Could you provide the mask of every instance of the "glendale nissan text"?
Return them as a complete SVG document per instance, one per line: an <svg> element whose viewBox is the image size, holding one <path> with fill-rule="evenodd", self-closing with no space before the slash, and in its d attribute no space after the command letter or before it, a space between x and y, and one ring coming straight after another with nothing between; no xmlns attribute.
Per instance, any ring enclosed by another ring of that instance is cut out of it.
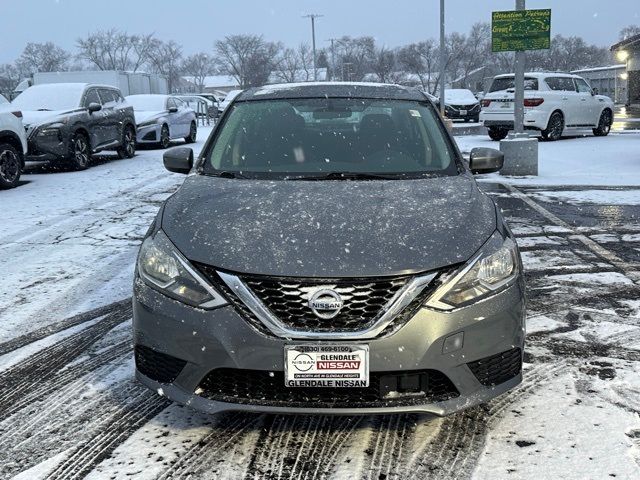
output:
<svg viewBox="0 0 640 480"><path fill-rule="evenodd" d="M177 146L163 154L167 170L188 175L180 189L163 204L141 247L134 282L134 331L136 374L142 383L177 402L211 413L229 410L293 413L341 413L430 412L442 416L489 400L520 384L524 342L525 295L521 259L515 240L494 202L479 190L472 174L499 171L504 160L499 150L475 148L465 162L431 101L420 91L399 86L350 83L309 83L252 88L237 95L226 109L196 160L190 147Z"/></svg>

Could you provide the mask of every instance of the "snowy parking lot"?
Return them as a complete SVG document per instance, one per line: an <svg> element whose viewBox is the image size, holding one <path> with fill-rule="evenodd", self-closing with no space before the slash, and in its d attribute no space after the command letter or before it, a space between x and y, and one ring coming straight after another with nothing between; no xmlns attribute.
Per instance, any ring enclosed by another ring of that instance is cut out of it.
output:
<svg viewBox="0 0 640 480"><path fill-rule="evenodd" d="M30 166L18 188L0 192L3 214L0 242L2 261L0 308L0 478L106 478L372 478L564 478L640 478L640 197L640 132L630 132L601 137L570 138L540 145L540 177L513 179L491 174L479 183L503 210L522 250L529 297L524 381L519 387L485 405L443 418L413 414L353 417L264 415L235 413L207 416L173 404L133 380L130 301L134 260L140 241L163 200L185 179L163 169L160 150L141 150L134 159L117 160L115 156L101 155L91 169L80 172L58 172L45 165ZM456 137L463 154L476 146L498 146L485 136ZM210 130L201 127L196 151Z"/></svg>

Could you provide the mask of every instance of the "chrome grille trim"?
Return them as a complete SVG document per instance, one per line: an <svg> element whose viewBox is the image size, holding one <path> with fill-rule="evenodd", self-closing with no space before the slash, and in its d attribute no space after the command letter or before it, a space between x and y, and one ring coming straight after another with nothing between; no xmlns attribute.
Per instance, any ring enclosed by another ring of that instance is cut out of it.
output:
<svg viewBox="0 0 640 480"><path fill-rule="evenodd" d="M256 317L275 335L282 338L313 340L329 339L340 340L359 340L375 338L389 326L394 319L430 284L438 273L432 273L414 277L403 286L387 303L371 325L365 329L353 331L327 332L329 331L318 332L293 329L284 324L271 312L248 286L237 276L218 271L218 275Z"/></svg>

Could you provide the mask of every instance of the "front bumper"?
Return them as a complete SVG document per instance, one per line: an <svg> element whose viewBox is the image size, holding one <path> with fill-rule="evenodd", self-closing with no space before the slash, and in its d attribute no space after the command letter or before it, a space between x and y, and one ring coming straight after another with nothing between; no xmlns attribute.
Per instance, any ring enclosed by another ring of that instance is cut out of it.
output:
<svg viewBox="0 0 640 480"><path fill-rule="evenodd" d="M30 135L28 139L28 154L25 159L27 161L50 161L61 160L68 156L70 146L67 138L64 135L60 138L56 136L48 136L40 137L36 135Z"/></svg>
<svg viewBox="0 0 640 480"><path fill-rule="evenodd" d="M351 341L343 343L367 343L370 350L370 372L401 372L421 370L435 370L447 376L460 395L442 401L405 403L392 401L373 407L327 407L310 402L305 406L270 403L268 399L254 402L212 400L198 391L208 373L215 369L240 369L279 373L284 370L284 345L310 342L290 341L258 332L229 305L209 312L195 309L170 299L150 288L140 280L136 280L134 288L133 312L134 343L182 360L184 364L173 381L167 383L149 377L137 369L136 376L142 383L175 401L205 412L214 413L229 410L284 413L361 414L399 412L421 412L446 415L489 400L516 386L522 379L520 369L508 379L497 385L484 385L474 374L468 364L516 348L522 352L524 344L524 286L521 280L501 293L471 306L447 313L422 309L394 334L364 342ZM464 333L463 347L456 351L443 353L444 339L460 332Z"/></svg>
<svg viewBox="0 0 640 480"><path fill-rule="evenodd" d="M453 120L458 119L462 119L467 120L474 119L478 118L480 113L480 109L476 109L466 110L466 114L461 114L459 110L451 109L446 109L445 113L446 117Z"/></svg>
<svg viewBox="0 0 640 480"><path fill-rule="evenodd" d="M158 143L160 140L161 124L155 124L141 127L139 125L136 130L137 134L136 139L137 144L145 144Z"/></svg>

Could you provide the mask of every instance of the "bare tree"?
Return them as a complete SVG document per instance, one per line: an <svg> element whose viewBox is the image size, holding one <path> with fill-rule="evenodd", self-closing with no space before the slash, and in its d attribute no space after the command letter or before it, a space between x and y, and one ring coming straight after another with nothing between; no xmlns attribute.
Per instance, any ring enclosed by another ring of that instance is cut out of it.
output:
<svg viewBox="0 0 640 480"><path fill-rule="evenodd" d="M311 46L307 43L301 43L298 47L297 52L300 64L300 68L304 71L305 76L304 81L308 81L313 80L313 56ZM318 56L317 63L317 67L320 68L321 58L322 51Z"/></svg>
<svg viewBox="0 0 640 480"><path fill-rule="evenodd" d="M261 85L267 82L270 72L275 69L278 56L283 47L278 43L266 42L261 35L230 35L216 42L215 46L221 70L234 77L242 88Z"/></svg>
<svg viewBox="0 0 640 480"><path fill-rule="evenodd" d="M377 76L380 82L386 83L391 81L391 78L396 66L396 60L395 53L383 46L375 49L371 66L372 70Z"/></svg>
<svg viewBox="0 0 640 480"><path fill-rule="evenodd" d="M620 30L619 34L619 38L620 40L624 40L635 35L636 35L640 34L640 25L630 25Z"/></svg>
<svg viewBox="0 0 640 480"><path fill-rule="evenodd" d="M286 83L292 83L298 80L300 69L300 59L297 52L294 49L286 48L282 52L274 72L275 77L280 81Z"/></svg>
<svg viewBox="0 0 640 480"><path fill-rule="evenodd" d="M180 74L182 63L182 47L174 41L165 42L155 39L149 51L149 65L152 71L167 76L169 92L174 92L180 82Z"/></svg>
<svg viewBox="0 0 640 480"><path fill-rule="evenodd" d="M24 74L31 74L37 72L42 72L63 71L67 69L68 62L71 56L68 52L52 43L51 41L44 43L28 43L20 56L16 61L16 68Z"/></svg>
<svg viewBox="0 0 640 480"><path fill-rule="evenodd" d="M143 35L129 35L125 32L121 32L115 29L91 33L86 38L77 40L78 57L88 61L95 65L99 70L130 70L135 72L150 60L150 54L156 43L153 34Z"/></svg>
<svg viewBox="0 0 640 480"><path fill-rule="evenodd" d="M437 68L438 54L434 39L429 39L423 42L410 44L400 48L397 53L397 58L399 66L407 72L417 76L421 84L423 90L430 91L435 68Z"/></svg>
<svg viewBox="0 0 640 480"><path fill-rule="evenodd" d="M215 73L215 61L212 57L205 53L199 53L189 56L182 62L182 73L193 77L194 82L200 91L204 91L205 81L206 77Z"/></svg>
<svg viewBox="0 0 640 480"><path fill-rule="evenodd" d="M0 93L6 97L6 98L11 99L12 94L16 87L20 82L22 78L22 75L16 66L11 64L2 64L0 67Z"/></svg>
<svg viewBox="0 0 640 480"><path fill-rule="evenodd" d="M365 74L369 72L375 55L375 42L373 37L360 37L354 38L345 36L335 41L334 48L336 55L337 64L342 70L341 77L345 80L362 80Z"/></svg>

